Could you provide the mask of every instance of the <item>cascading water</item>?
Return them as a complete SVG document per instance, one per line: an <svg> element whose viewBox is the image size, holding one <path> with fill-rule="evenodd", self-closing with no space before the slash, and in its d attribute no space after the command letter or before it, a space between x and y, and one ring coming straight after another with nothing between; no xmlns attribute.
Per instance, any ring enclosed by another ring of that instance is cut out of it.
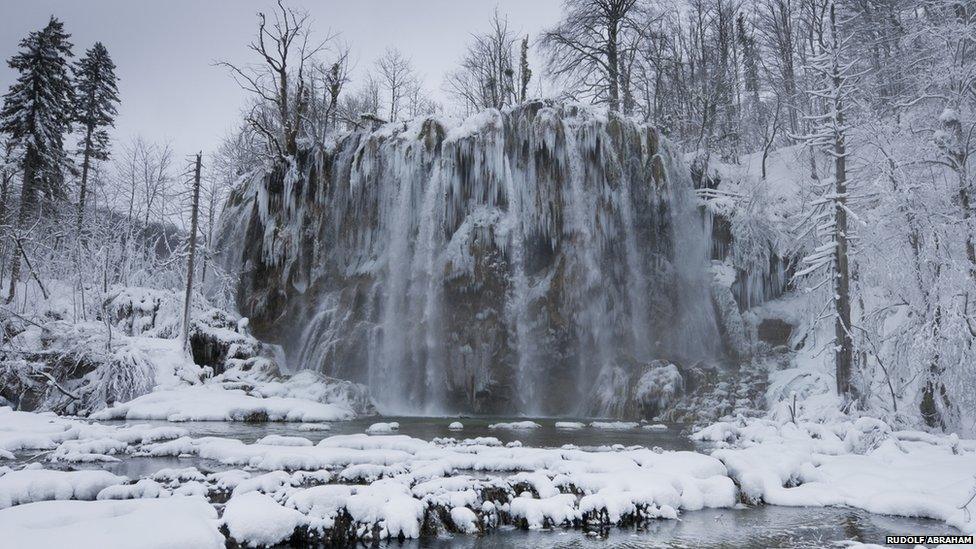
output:
<svg viewBox="0 0 976 549"><path fill-rule="evenodd" d="M503 111L486 111L454 127L434 119L386 125L373 132L355 132L303 152L290 168L254 178L235 192L224 214L224 242L244 242L229 258L241 272L237 303L258 336L284 346L290 365L368 384L382 410L389 413L456 412L559 414L608 413L598 383L655 359L689 362L722 354L708 287L707 252L687 170L655 129L582 107L536 102Z"/></svg>

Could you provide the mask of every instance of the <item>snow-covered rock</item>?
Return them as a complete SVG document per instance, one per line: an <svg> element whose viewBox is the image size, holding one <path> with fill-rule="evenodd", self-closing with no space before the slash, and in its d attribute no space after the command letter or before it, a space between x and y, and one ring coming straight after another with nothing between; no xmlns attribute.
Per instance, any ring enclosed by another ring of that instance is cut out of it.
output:
<svg viewBox="0 0 976 549"><path fill-rule="evenodd" d="M5 472L0 478L0 509L34 502L52 500L94 500L101 491L107 487L124 483L128 478L115 475L106 471L91 470L73 471L60 471L28 468L22 470Z"/></svg>
<svg viewBox="0 0 976 549"><path fill-rule="evenodd" d="M290 539L299 526L305 523L305 515L295 510L283 506L267 495L256 492L250 492L239 495L234 495L227 503L220 521L226 528L230 537L237 542L248 547L263 547L277 544Z"/></svg>
<svg viewBox="0 0 976 549"><path fill-rule="evenodd" d="M589 426L594 429L609 430L629 430L636 429L641 425L637 422L633 422L615 421L611 422L603 421L593 421Z"/></svg>
<svg viewBox="0 0 976 549"><path fill-rule="evenodd" d="M517 422L501 422L488 425L490 429L517 430L523 430L536 429L541 427L541 425L532 421L521 421Z"/></svg>
<svg viewBox="0 0 976 549"><path fill-rule="evenodd" d="M396 432L399 430L399 423L395 422L381 422L372 424L365 430L369 434L388 434Z"/></svg>

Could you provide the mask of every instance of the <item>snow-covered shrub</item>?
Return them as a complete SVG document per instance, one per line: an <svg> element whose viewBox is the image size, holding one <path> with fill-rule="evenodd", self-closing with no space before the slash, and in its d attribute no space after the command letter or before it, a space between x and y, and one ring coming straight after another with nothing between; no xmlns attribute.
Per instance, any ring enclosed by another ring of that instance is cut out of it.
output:
<svg viewBox="0 0 976 549"><path fill-rule="evenodd" d="M86 401L82 405L82 409L93 411L114 403L127 401L150 392L156 384L157 367L142 350L137 347L126 346L117 349L88 376L90 386L94 388L86 394Z"/></svg>

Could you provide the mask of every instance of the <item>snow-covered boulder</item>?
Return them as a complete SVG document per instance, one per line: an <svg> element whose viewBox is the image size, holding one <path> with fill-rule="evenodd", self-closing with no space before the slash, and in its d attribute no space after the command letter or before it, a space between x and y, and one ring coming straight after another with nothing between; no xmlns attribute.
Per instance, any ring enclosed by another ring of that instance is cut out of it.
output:
<svg viewBox="0 0 976 549"><path fill-rule="evenodd" d="M648 363L631 364L606 369L597 380L594 405L592 409L593 415L629 419L652 419L676 403L685 390L685 380L677 365L666 361L652 361Z"/></svg>

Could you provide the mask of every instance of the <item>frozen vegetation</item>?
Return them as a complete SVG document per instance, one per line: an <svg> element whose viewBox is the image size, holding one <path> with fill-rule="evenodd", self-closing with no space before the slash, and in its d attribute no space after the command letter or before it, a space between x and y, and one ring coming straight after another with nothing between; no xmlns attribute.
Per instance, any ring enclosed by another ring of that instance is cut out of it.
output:
<svg viewBox="0 0 976 549"><path fill-rule="evenodd" d="M0 399L21 409L85 415L100 419L131 419L179 421L281 421L326 422L372 413L372 403L365 387L305 371L292 375L282 374L275 360L273 349L249 335L246 322L230 313L209 306L201 297L195 302L187 352L180 350L178 296L175 292L130 287L110 289L93 308L91 321L69 322L70 289L55 281L46 281L51 291L49 298L31 301L32 310L4 317L8 351L0 358Z"/></svg>

